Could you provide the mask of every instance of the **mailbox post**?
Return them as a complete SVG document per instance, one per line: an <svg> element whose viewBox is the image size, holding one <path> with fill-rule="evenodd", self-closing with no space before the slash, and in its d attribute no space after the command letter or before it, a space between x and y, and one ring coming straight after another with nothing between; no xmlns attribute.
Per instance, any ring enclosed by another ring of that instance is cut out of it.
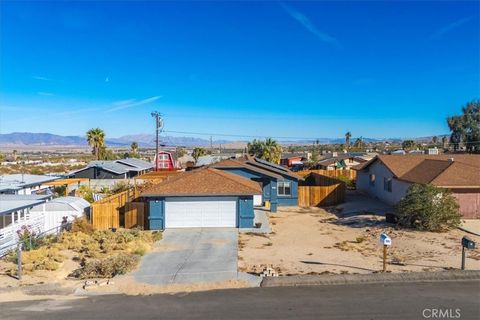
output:
<svg viewBox="0 0 480 320"><path fill-rule="evenodd" d="M387 252L387 247L392 245L392 241L391 239L387 234L383 233L380 236L380 244L383 245L383 272L386 272L386 268Z"/></svg>
<svg viewBox="0 0 480 320"><path fill-rule="evenodd" d="M466 236L465 235L462 239L462 255L461 270L465 270L465 265L466 249L475 249L475 242L468 237Z"/></svg>

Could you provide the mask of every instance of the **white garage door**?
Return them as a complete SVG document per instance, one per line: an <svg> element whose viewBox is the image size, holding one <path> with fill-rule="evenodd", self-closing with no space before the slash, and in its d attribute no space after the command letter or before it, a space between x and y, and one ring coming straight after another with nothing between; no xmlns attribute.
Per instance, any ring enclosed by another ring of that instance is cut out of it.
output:
<svg viewBox="0 0 480 320"><path fill-rule="evenodd" d="M236 201L165 201L165 228L171 228L205 227L236 227Z"/></svg>

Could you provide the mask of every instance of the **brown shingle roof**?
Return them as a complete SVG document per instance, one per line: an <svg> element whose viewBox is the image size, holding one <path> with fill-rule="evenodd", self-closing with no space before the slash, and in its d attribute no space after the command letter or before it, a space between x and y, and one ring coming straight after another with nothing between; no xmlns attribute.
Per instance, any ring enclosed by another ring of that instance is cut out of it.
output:
<svg viewBox="0 0 480 320"><path fill-rule="evenodd" d="M263 193L260 186L257 182L236 175L212 168L205 168L180 174L170 179L159 184L155 185L141 193L141 196L200 196L223 195L229 195L233 196L242 195L255 195Z"/></svg>
<svg viewBox="0 0 480 320"><path fill-rule="evenodd" d="M480 187L480 155L462 154L447 154L443 155L381 155L355 168L358 170L364 169L376 161L382 162L394 175L397 179L415 183L430 183L438 186L449 187Z"/></svg>

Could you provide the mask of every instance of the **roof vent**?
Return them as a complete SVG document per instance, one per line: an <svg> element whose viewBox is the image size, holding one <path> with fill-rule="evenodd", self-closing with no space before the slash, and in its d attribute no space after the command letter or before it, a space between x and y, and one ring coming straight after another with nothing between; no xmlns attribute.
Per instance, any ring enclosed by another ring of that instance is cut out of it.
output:
<svg viewBox="0 0 480 320"><path fill-rule="evenodd" d="M453 157L449 159L451 162L454 162L454 158Z"/></svg>

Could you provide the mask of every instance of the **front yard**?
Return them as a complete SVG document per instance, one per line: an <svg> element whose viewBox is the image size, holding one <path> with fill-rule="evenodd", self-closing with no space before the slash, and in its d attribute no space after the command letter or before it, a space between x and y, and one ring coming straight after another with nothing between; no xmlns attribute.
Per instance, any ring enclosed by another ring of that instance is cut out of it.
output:
<svg viewBox="0 0 480 320"><path fill-rule="evenodd" d="M239 234L239 271L259 272L266 266L272 266L281 275L344 273L369 273L381 271L382 265L382 249L378 241L380 233L385 232L392 238L393 244L389 249L387 270L393 272L438 271L460 268L461 258L461 239L466 233L456 229L445 233L423 232L396 228L385 223L384 217L367 214L340 218L320 208L280 207L278 212L269 216L273 231L270 235L252 234ZM480 270L480 251L476 249L467 252L466 268ZM479 244L480 237L467 235Z"/></svg>

